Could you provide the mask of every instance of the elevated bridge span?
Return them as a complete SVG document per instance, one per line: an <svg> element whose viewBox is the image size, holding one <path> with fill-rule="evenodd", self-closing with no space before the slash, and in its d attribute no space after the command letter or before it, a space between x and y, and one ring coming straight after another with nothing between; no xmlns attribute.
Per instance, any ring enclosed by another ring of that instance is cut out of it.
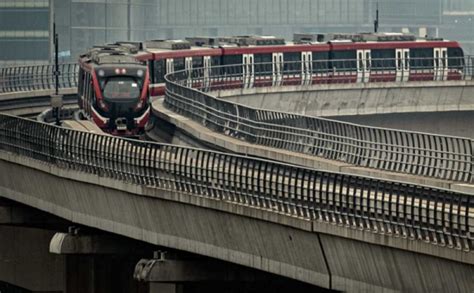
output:
<svg viewBox="0 0 474 293"><path fill-rule="evenodd" d="M474 268L472 229L474 225L473 193L327 171L241 156L163 144L140 142L57 127L2 114L0 121L0 196L20 202L77 223L158 245L195 253L277 274L326 288L345 291L445 291L454 288L460 291L473 291L471 278ZM205 83L204 76L190 80L177 73L169 76L164 105L216 132L252 144L264 141L282 143L278 147L296 153L295 145L305 141L298 137L301 126L315 125L297 115L281 113L274 116L256 112L256 109L226 102L206 93L210 88L191 89ZM470 185L472 176L469 147L473 142L468 139L413 133L403 135L385 130L381 136L375 128L373 138L385 138L378 160L403 153L409 138L420 136L421 141L442 142L440 148L429 154L426 145L409 146L411 156L451 162L452 169L443 169L446 174L453 174L458 182ZM344 126L319 129L309 149L318 149L317 141L328 143L323 148L338 157L357 157L364 143L356 137L344 141L345 134L363 133L363 126L356 126L357 131L344 132ZM210 81L221 87L225 78L214 76ZM403 144L393 144L392 137L402 137ZM287 121L286 125L276 127L271 121ZM443 173L435 169L435 173L417 174L423 176ZM457 147L456 152L450 153L452 145ZM279 135L266 135L274 130ZM357 143L348 148L350 140Z"/></svg>
<svg viewBox="0 0 474 293"><path fill-rule="evenodd" d="M471 196L450 191L335 173L324 172L285 164L189 148L127 140L55 127L8 116L0 116L0 171L0 191L2 196L48 212L71 221L158 245L191 252L247 266L324 287L343 291L362 290L376 291L382 289L405 290L447 289L455 284L461 290L471 290L472 283L468 281L474 270L472 229L474 212ZM397 281L387 282L393 275L397 275ZM412 266L420 269L413 273Z"/></svg>

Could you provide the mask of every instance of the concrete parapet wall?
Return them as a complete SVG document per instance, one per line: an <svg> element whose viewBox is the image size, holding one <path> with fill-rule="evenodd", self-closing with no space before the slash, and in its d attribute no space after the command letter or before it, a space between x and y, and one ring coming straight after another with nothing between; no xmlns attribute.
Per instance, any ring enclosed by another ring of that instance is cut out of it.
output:
<svg viewBox="0 0 474 293"><path fill-rule="evenodd" d="M232 204L222 201L138 185L80 172L70 171L19 156L1 152L0 160L0 195L59 216L74 222L154 244L199 254L277 274L323 287L344 291L369 291L376 292L385 289L391 291L446 291L455 283L463 291L474 291L474 285L469 278L474 272L474 254L396 237L389 237L343 226L308 221L253 208L249 206ZM412 269L413 264L419 265L416 270ZM27 185L23 178L29 178Z"/></svg>
<svg viewBox="0 0 474 293"><path fill-rule="evenodd" d="M212 93L220 97L236 103L247 105L251 107L294 113L311 116L339 116L360 115L392 113L429 112L458 111L469 111L474 110L474 81L448 81L444 82L382 83L336 84L323 85L301 86L272 87L217 91Z"/></svg>

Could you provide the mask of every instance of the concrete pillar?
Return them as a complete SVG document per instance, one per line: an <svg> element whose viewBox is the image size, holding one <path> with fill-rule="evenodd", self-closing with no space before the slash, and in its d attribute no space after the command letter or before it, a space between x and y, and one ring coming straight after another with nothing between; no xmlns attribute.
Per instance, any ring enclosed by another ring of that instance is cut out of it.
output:
<svg viewBox="0 0 474 293"><path fill-rule="evenodd" d="M35 228L16 226L6 226L0 225L0 281L5 282L35 292L65 292L65 257L61 255L54 255L49 253L48 249L49 241L54 232L47 230Z"/></svg>
<svg viewBox="0 0 474 293"><path fill-rule="evenodd" d="M149 293L184 293L184 289L182 284L164 283L150 283L149 288Z"/></svg>
<svg viewBox="0 0 474 293"><path fill-rule="evenodd" d="M141 283L133 279L134 266L141 257L152 254L152 250L150 245L124 238L108 234L92 235L83 235L77 234L77 229L71 229L71 233L56 233L52 238L50 242L50 252L54 254L59 254L66 255L66 275L67 293L96 293L103 292L126 293L130 292L135 293L147 293L150 286L146 283Z"/></svg>

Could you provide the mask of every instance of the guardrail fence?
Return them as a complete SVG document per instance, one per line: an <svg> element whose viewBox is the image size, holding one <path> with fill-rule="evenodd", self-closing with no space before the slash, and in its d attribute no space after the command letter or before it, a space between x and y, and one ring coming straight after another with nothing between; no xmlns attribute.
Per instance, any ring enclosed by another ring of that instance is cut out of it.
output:
<svg viewBox="0 0 474 293"><path fill-rule="evenodd" d="M236 104L214 97L209 91L224 89L247 88L250 80L247 69L241 65L235 65L179 71L166 76L166 90L165 105L174 111L198 122L215 131L256 144L282 149L344 162L358 166L430 177L459 182L474 183L474 143L472 139L364 126L327 119L253 108ZM256 74L260 71L255 70L252 81L252 86L271 86L277 77L270 74ZM299 84L302 76L300 71L289 71L282 74L280 85ZM457 77L467 77L465 66L462 75L459 71ZM348 80L349 71L343 71L345 76L342 80ZM426 74L433 74L424 69Z"/></svg>
<svg viewBox="0 0 474 293"><path fill-rule="evenodd" d="M47 65L36 65L12 67L0 67L0 93L41 90L55 89L54 65L49 64ZM66 88L77 87L77 82L79 66L75 63L59 64L59 69L61 73L59 77L59 88Z"/></svg>
<svg viewBox="0 0 474 293"><path fill-rule="evenodd" d="M80 171L125 181L161 188L253 207L309 220L319 221L413 240L419 240L434 244L467 251L473 249L474 241L471 233L474 225L474 201L470 195L439 189L357 176L328 172L270 161L191 148L125 139L72 130L11 116L0 114L0 151L43 161L61 168Z"/></svg>

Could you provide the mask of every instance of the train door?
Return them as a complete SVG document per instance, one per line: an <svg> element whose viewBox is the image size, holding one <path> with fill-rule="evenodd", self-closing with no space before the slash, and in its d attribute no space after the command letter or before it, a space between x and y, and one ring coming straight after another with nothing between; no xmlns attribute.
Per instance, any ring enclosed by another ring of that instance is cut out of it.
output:
<svg viewBox="0 0 474 293"><path fill-rule="evenodd" d="M409 49L396 49L395 55L396 75L396 82L405 82L409 80L410 66L410 58Z"/></svg>
<svg viewBox="0 0 474 293"><path fill-rule="evenodd" d="M251 88L253 87L254 79L254 55L252 54L244 54L242 55L243 59L243 87L246 88Z"/></svg>
<svg viewBox="0 0 474 293"><path fill-rule="evenodd" d="M407 82L409 81L410 73L410 50L408 49L403 49L403 76L402 80L403 82Z"/></svg>
<svg viewBox="0 0 474 293"><path fill-rule="evenodd" d="M441 81L447 80L448 71L447 62L447 48L434 48L434 60L433 64L434 68L434 80Z"/></svg>
<svg viewBox="0 0 474 293"><path fill-rule="evenodd" d="M313 65L312 58L312 52L302 52L301 55L301 61L302 59L301 67L301 71L302 85L311 85L312 81L312 74L313 70L312 69Z"/></svg>
<svg viewBox="0 0 474 293"><path fill-rule="evenodd" d="M193 62L192 57L186 57L185 60L185 69L187 77L187 79L186 83L187 87L191 87L192 83L192 66Z"/></svg>
<svg viewBox="0 0 474 293"><path fill-rule="evenodd" d="M203 59L203 65L204 69L203 74L203 85L205 90L207 91L210 85L210 80L211 62L211 57L209 56L204 56Z"/></svg>
<svg viewBox="0 0 474 293"><path fill-rule="evenodd" d="M275 86L280 86L282 81L282 75L283 57L283 53L273 53L272 56L272 85Z"/></svg>
<svg viewBox="0 0 474 293"><path fill-rule="evenodd" d="M365 82L369 82L370 76L371 55L371 51L369 50L357 50L357 55L356 53L357 59L357 83Z"/></svg>
<svg viewBox="0 0 474 293"><path fill-rule="evenodd" d="M174 72L174 60L172 59L166 59L166 71L165 75Z"/></svg>
<svg viewBox="0 0 474 293"><path fill-rule="evenodd" d="M84 101L84 109L89 118L90 116L91 118L91 105L89 100L89 96L90 92L92 89L91 81L89 72L86 72L85 81Z"/></svg>

